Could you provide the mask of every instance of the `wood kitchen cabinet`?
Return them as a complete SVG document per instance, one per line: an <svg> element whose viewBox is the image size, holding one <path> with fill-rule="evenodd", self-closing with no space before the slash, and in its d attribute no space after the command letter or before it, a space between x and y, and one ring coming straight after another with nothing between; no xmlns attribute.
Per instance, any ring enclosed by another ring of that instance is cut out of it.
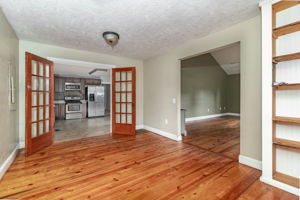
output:
<svg viewBox="0 0 300 200"><path fill-rule="evenodd" d="M65 84L64 79L63 77L55 76L54 79L55 91L56 93L60 93L64 92L64 82Z"/></svg>
<svg viewBox="0 0 300 200"><path fill-rule="evenodd" d="M65 104L59 103L61 104L55 104L55 119L58 120L64 120L65 118Z"/></svg>
<svg viewBox="0 0 300 200"><path fill-rule="evenodd" d="M82 103L82 118L87 118L87 103Z"/></svg>
<svg viewBox="0 0 300 200"><path fill-rule="evenodd" d="M101 80L99 79L85 79L85 85L100 85L101 84Z"/></svg>
<svg viewBox="0 0 300 200"><path fill-rule="evenodd" d="M81 81L81 79L79 78L73 78L65 77L64 80L65 82L72 83L80 83Z"/></svg>

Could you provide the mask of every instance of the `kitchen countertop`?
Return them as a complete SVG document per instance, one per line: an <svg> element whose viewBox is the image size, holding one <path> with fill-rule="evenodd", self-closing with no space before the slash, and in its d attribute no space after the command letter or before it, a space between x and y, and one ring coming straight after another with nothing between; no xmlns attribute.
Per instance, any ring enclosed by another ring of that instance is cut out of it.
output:
<svg viewBox="0 0 300 200"><path fill-rule="evenodd" d="M65 100L54 100L54 104L65 104Z"/></svg>
<svg viewBox="0 0 300 200"><path fill-rule="evenodd" d="M54 104L65 104L65 100L54 100ZM87 103L87 100L80 100L82 104L83 103Z"/></svg>

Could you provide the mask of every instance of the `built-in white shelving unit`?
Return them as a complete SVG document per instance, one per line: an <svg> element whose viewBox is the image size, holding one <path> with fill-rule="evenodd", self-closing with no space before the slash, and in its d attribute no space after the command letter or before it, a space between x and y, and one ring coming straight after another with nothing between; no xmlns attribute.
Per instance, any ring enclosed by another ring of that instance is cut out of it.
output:
<svg viewBox="0 0 300 200"><path fill-rule="evenodd" d="M263 123L262 127L263 151L263 173L261 180L295 194L299 196L300 180L300 85L300 1L265 1L261 3L262 13L262 87L263 94L262 95Z"/></svg>

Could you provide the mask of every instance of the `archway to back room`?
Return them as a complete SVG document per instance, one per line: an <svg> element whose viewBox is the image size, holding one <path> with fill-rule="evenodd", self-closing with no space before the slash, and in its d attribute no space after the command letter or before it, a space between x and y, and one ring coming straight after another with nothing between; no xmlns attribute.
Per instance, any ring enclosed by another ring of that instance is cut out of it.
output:
<svg viewBox="0 0 300 200"><path fill-rule="evenodd" d="M232 159L237 160L240 153L240 43L235 43L225 47L219 48L181 61L181 118L182 116L181 132L183 135L183 142L217 153Z"/></svg>

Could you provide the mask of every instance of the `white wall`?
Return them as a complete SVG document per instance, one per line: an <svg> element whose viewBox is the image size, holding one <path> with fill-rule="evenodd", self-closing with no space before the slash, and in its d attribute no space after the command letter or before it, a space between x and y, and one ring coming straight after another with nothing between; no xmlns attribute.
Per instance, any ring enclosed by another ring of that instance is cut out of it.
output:
<svg viewBox="0 0 300 200"><path fill-rule="evenodd" d="M0 10L0 69L0 125L1 128L0 133L0 180L3 173L9 165L6 161L15 148L18 142L17 134L18 126L17 110L9 110L9 84L8 74L9 70L8 65L11 64L11 73L17 78L18 51L18 39L14 31L9 24L3 14L1 8Z"/></svg>
<svg viewBox="0 0 300 200"><path fill-rule="evenodd" d="M116 65L119 67L127 67L132 66L136 67L136 81L136 99L137 125L143 124L143 62L140 60L103 54L66 48L28 41L20 40L19 45L19 83L20 87L19 94L20 98L19 105L20 109L19 120L19 133L20 141L23 142L25 133L25 52L29 52L40 56L45 58L50 57L69 59L106 64Z"/></svg>
<svg viewBox="0 0 300 200"><path fill-rule="evenodd" d="M180 59L206 52L224 46L241 41L241 151L241 155L253 158L261 161L261 153L262 149L261 138L261 28L260 15L251 19L238 24L221 31L199 39L192 40L161 55L148 59L144 61L144 124L170 133L176 135L180 135L180 109L181 105L180 100ZM172 104L172 98L176 98L177 104ZM168 125L163 121L168 118Z"/></svg>

